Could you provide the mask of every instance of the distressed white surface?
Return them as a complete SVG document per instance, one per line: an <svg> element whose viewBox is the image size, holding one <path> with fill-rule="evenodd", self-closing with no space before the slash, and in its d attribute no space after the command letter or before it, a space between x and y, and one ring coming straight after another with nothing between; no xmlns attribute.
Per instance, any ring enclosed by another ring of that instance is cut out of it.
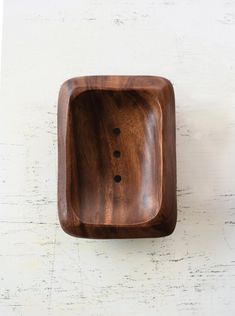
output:
<svg viewBox="0 0 235 316"><path fill-rule="evenodd" d="M214 1L172 0L153 1L133 0L110 1L100 0L50 0L7 0L4 11L3 60L0 125L0 316L83 315L88 316L155 315L235 315L235 308L235 40L235 1L229 0ZM149 74L165 76L174 83L177 106L178 222L174 235L163 239L117 240L98 241L72 238L64 233L58 225L56 198L57 159L56 128L57 97L60 84L69 77L93 74Z"/></svg>

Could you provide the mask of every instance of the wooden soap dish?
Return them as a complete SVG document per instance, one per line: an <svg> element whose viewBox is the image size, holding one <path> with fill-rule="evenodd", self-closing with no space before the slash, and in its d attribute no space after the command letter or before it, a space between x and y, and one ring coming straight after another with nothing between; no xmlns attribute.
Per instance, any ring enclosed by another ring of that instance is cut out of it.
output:
<svg viewBox="0 0 235 316"><path fill-rule="evenodd" d="M176 161L174 92L171 83L164 78L149 76L93 76L73 78L67 81L62 85L59 96L58 115L58 198L59 218L63 229L72 236L94 238L121 238L158 237L168 235L173 232L176 222Z"/></svg>

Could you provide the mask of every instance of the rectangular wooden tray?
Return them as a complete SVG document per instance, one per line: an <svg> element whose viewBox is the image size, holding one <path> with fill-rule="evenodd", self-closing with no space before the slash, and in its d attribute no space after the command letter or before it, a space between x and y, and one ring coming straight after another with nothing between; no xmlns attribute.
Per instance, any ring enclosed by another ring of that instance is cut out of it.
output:
<svg viewBox="0 0 235 316"><path fill-rule="evenodd" d="M145 76L93 76L87 77L74 78L65 82L60 90L58 112L58 147L59 159L58 182L58 202L60 223L65 231L73 236L95 238L119 238L158 237L170 234L174 229L176 222L176 165L175 130L175 111L173 87L169 81L161 77Z"/></svg>

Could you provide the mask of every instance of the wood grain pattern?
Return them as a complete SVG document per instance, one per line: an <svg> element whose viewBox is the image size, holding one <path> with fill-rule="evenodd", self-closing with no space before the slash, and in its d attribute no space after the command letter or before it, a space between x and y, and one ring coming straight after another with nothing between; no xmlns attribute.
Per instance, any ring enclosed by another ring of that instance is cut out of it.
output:
<svg viewBox="0 0 235 316"><path fill-rule="evenodd" d="M71 79L62 86L59 98L58 123L59 147L59 184L58 188L59 214L61 224L65 231L75 236L98 238L158 237L170 234L174 230L176 219L176 190L175 133L174 95L172 86L168 80L159 77L141 76L100 76L98 77L87 77Z"/></svg>

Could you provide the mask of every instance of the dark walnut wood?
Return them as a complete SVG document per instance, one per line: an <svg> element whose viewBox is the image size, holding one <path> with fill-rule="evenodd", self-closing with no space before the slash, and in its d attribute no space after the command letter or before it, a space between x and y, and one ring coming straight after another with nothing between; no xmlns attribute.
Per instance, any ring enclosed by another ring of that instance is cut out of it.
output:
<svg viewBox="0 0 235 316"><path fill-rule="evenodd" d="M58 153L59 157L58 180L58 203L60 223L65 231L73 236L93 238L119 238L158 237L168 235L173 232L176 222L176 156L175 133L175 111L173 87L169 81L163 78L148 76L94 76L70 79L63 84L60 91L58 110Z"/></svg>

